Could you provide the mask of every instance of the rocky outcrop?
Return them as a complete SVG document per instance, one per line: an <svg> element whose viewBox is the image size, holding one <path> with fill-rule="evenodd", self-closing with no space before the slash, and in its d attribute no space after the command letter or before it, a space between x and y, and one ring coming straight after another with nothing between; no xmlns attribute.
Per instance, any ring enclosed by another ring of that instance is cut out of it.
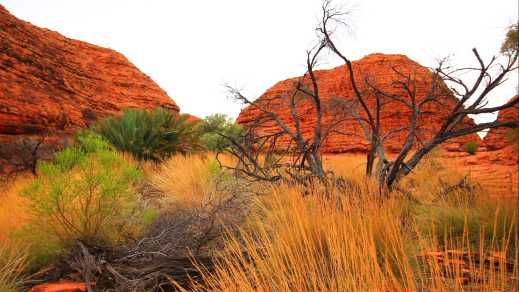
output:
<svg viewBox="0 0 519 292"><path fill-rule="evenodd" d="M70 282L62 281L64 282L59 282L53 283L41 284L33 287L28 291L31 292L86 292L87 290L86 283Z"/></svg>
<svg viewBox="0 0 519 292"><path fill-rule="evenodd" d="M53 150L67 143L65 137L81 128L85 128L103 117L120 113L124 108L140 108L145 109L160 107L179 113L179 108L171 98L154 82L137 68L122 55L112 50L67 38L56 32L40 28L16 18L0 5L0 173L31 169L33 171L37 159L51 158Z"/></svg>
<svg viewBox="0 0 519 292"><path fill-rule="evenodd" d="M368 144L358 123L350 118L344 119L343 109L348 101L354 100L354 95L350 80L349 73L346 66L340 66L330 70L320 70L315 72L323 105L323 128L328 129L332 124L337 124L329 134L322 145L323 153L363 152L367 150ZM367 100L369 108L375 108L375 93L367 83L374 85L388 94L399 95L408 99L406 92L397 82L404 80L400 74L409 75L416 81L416 96L419 101L423 99L431 89L432 75L428 69L415 62L403 55L372 54L352 63L353 69L358 86ZM385 144L388 151L395 152L401 148L408 131L405 127L409 124L410 110L400 102L393 100L386 100L381 112L381 129L382 135L394 132L390 135ZM439 102L430 103L423 109L424 113L418 121L419 129L418 136L421 141L431 138L431 133L438 128L456 102L455 98L442 82L438 87ZM296 82L303 77L298 77L279 82L268 90L258 99L256 103L273 111L287 124L294 128L286 98L293 94ZM314 107L308 98L298 98L297 113L300 118L303 137L311 137L315 120ZM261 113L256 107L250 106L242 110L237 120L239 124L250 124L257 120ZM444 148L449 151L459 151L462 145L469 141L475 141L480 142L480 138L475 133L467 136L452 140L445 144ZM263 129L264 133L271 133L277 131L275 124ZM465 119L464 125L473 125L473 120ZM309 80L304 80L305 85Z"/></svg>
<svg viewBox="0 0 519 292"><path fill-rule="evenodd" d="M484 144L488 153L487 154L491 160L495 163L506 165L517 166L519 165L519 128L514 129L508 128L498 128L494 129L491 129L484 138ZM516 105L501 111L498 114L497 121L519 121L519 93L509 101L517 101Z"/></svg>
<svg viewBox="0 0 519 292"><path fill-rule="evenodd" d="M138 69L122 55L115 51L64 37L56 32L40 28L16 18L0 5L0 134L1 140L5 141L21 135L36 135L61 131L69 134L78 128L82 128L105 116L119 113L123 108L145 108L162 107L178 112L179 108L158 85Z"/></svg>
<svg viewBox="0 0 519 292"><path fill-rule="evenodd" d="M512 129L506 128L497 128L495 129L491 129L484 138L484 143L487 149L491 151L495 150L499 150L509 146L514 138L514 134ZM515 120L519 120L519 93L508 102L516 101L517 105L503 110L498 113L497 120L502 122Z"/></svg>

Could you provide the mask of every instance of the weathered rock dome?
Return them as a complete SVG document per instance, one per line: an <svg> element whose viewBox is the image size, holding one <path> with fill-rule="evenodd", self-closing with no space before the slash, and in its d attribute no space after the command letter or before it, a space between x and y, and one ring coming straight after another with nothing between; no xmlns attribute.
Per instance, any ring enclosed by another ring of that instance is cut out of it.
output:
<svg viewBox="0 0 519 292"><path fill-rule="evenodd" d="M145 108L162 107L178 112L179 108L171 98L153 81L118 52L65 37L56 32L40 28L16 18L0 5L0 141L7 141L19 135L37 135L43 132L51 132L58 130L68 133L86 126L102 117L120 112L123 108Z"/></svg>
<svg viewBox="0 0 519 292"><path fill-rule="evenodd" d="M375 95L366 81L387 93L409 98L403 88L394 82L403 80L400 74L409 75L415 80L417 101L422 100L431 89L432 75L431 71L403 55L389 55L377 53L369 55L357 61L354 61L352 65L357 85L366 97L368 106L375 109ZM355 98L347 68L343 65L329 70L319 70L315 72L323 105L323 128L328 127L337 120L337 100L351 100ZM323 153L363 152L369 148L361 128L356 121L350 118L340 122L329 134L325 140L322 147ZM423 141L431 137L433 131L438 128L448 113L448 109L454 106L456 99L442 82L437 88L438 102L429 103L424 109L424 113L417 122L420 128L418 135L419 139ZM295 89L295 83L303 77L296 77L279 82L269 89L254 102L276 113L287 125L294 126L285 97L291 96ZM383 135L397 129L402 128L409 124L410 109L399 102L392 100L386 100L381 112L381 131ZM309 99L299 101L297 113L300 118L303 135L307 138L311 137L315 120L314 107ZM407 129L402 129L389 137L385 145L388 151L399 151L407 134ZM261 114L257 107L249 106L242 110L237 120L238 123L246 125L254 122ZM450 151L458 151L463 144L472 140L480 142L480 138L476 133L467 136L451 140L443 146ZM266 133L277 131L277 127L273 125L262 130ZM467 125L472 125L473 121L468 118L462 122Z"/></svg>

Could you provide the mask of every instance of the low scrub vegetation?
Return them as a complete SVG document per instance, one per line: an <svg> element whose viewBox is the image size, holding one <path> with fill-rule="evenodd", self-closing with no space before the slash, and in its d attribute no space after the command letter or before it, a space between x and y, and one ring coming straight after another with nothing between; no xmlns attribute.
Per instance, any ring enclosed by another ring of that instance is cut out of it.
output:
<svg viewBox="0 0 519 292"><path fill-rule="evenodd" d="M409 175L390 190L391 196L382 196L378 181L365 175L365 158L353 155L323 156L324 169L338 179L336 184L327 185L317 180L304 184L281 182L252 181L229 169L219 166L232 164L236 158L220 154L218 161L211 153L163 156L159 164L144 162L125 154L104 138L91 131L78 135L74 145L56 153L52 161L39 163L38 176L21 175L5 187L6 191L0 198L0 236L5 243L0 250L0 288L8 291L27 288L31 282L23 280L33 272L32 281L55 280L62 278L80 279L93 289L156 291L170 287L199 291L396 291L406 289L410 291L433 290L506 290L517 285L519 254L518 215L512 204L489 199L489 192L465 176L433 152Z"/></svg>
<svg viewBox="0 0 519 292"><path fill-rule="evenodd" d="M137 200L135 188L140 178L140 173L138 169L130 164L118 153L113 150L105 140L91 133L78 135L76 145L56 153L53 162L42 162L39 167L40 175L24 188L21 194L27 203L28 215L26 226L19 232L18 236L27 242L31 242L31 248L37 261L47 261L48 257L58 253L60 249L76 240L90 243L97 242L116 242L131 234L137 224L141 211L137 204Z"/></svg>
<svg viewBox="0 0 519 292"><path fill-rule="evenodd" d="M474 155L479 147L479 143L478 143L474 141L470 141L463 145L462 150L469 154Z"/></svg>

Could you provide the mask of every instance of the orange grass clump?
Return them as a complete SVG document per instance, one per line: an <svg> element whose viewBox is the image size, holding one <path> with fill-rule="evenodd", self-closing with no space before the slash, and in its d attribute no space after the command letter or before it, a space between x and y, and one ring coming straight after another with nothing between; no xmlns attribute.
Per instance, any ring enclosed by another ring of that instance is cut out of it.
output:
<svg viewBox="0 0 519 292"><path fill-rule="evenodd" d="M32 175L27 174L18 176L12 181L6 182L0 186L1 189L0 194L0 242L4 242L8 240L12 232L17 228L21 227L26 221L28 217L27 200L20 195L21 190L31 183L34 179Z"/></svg>

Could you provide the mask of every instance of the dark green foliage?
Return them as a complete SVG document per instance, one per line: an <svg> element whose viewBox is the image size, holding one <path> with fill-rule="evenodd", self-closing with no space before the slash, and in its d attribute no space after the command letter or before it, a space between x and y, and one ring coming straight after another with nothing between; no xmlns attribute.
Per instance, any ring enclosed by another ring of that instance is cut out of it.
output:
<svg viewBox="0 0 519 292"><path fill-rule="evenodd" d="M186 154L195 151L199 149L199 134L196 129L195 124L189 121L187 116L174 114L162 108L156 108L151 111L132 109L128 109L123 112L122 116L106 118L95 126L93 130L101 135L120 151L131 153L136 159L145 160L161 161L176 153Z"/></svg>
<svg viewBox="0 0 519 292"><path fill-rule="evenodd" d="M519 28L518 24L515 24L510 27L508 33L507 31L506 37L502 44L501 48L501 52L504 53L513 55L519 51Z"/></svg>
<svg viewBox="0 0 519 292"><path fill-rule="evenodd" d="M463 150L464 151L472 155L476 153L476 152L479 147L479 143L478 143L475 141L470 141L465 144L464 144L462 148Z"/></svg>
<svg viewBox="0 0 519 292"><path fill-rule="evenodd" d="M206 117L199 125L199 130L201 134L200 140L202 145L208 150L215 151L221 151L230 146L228 139L222 136L235 137L239 135L242 130L240 126L235 123L224 114L214 114Z"/></svg>

